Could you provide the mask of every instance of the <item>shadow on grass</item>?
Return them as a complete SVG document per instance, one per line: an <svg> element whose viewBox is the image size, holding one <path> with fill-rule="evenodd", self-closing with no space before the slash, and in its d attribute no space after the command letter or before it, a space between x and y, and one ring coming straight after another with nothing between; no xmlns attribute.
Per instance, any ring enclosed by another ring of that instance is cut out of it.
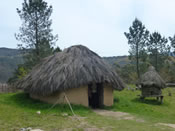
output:
<svg viewBox="0 0 175 131"><path fill-rule="evenodd" d="M114 97L116 98L114 98L114 103L118 103L119 102L119 98Z"/></svg>
<svg viewBox="0 0 175 131"><path fill-rule="evenodd" d="M65 112L69 114L72 114L70 108L67 104L57 104L57 105L53 107L53 104L49 104L42 102L38 100L31 99L29 95L30 94L22 93L16 93L6 98L6 102L7 101L9 102L9 104L17 106L21 108L23 108L27 110L33 111L37 111L39 110L46 113L50 112L54 112L61 113ZM85 114L91 111L89 108L79 105L72 105L72 107L74 111L79 113L81 114Z"/></svg>
<svg viewBox="0 0 175 131"><path fill-rule="evenodd" d="M139 103L143 103L153 105L162 105L161 102L156 100L157 99L151 98L153 99L145 99L143 100L139 98L136 98L132 100L132 102Z"/></svg>

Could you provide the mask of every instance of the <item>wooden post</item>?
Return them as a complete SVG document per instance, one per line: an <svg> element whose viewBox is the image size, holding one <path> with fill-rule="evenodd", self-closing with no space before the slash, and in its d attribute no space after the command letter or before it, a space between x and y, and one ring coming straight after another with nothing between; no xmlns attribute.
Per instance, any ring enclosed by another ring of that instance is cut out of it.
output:
<svg viewBox="0 0 175 131"><path fill-rule="evenodd" d="M163 103L163 97L165 96L160 96L161 102L162 105Z"/></svg>
<svg viewBox="0 0 175 131"><path fill-rule="evenodd" d="M74 112L70 103L64 91L64 95L67 102L71 110L73 115L76 116Z"/></svg>

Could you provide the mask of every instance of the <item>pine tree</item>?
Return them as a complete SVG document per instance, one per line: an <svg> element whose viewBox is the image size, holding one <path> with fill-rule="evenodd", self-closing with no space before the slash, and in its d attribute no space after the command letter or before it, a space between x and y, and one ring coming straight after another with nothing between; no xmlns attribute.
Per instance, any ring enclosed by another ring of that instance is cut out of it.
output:
<svg viewBox="0 0 175 131"><path fill-rule="evenodd" d="M129 54L130 52L130 58L133 59L136 64L136 69L138 78L140 78L140 71L139 66L140 58L142 57L141 54L146 54L142 52L145 52L145 48L144 50L149 34L149 32L142 23L141 21L136 18L133 22L131 27L129 29L129 33L127 33L125 32L124 34L128 40L128 43L130 47Z"/></svg>
<svg viewBox="0 0 175 131"><path fill-rule="evenodd" d="M152 59L152 62L151 62L153 66L154 66L157 71L158 71L158 65L162 65L164 62L164 61L168 55L169 50L169 46L167 44L168 40L166 38L161 36L161 34L157 32L152 32L154 33L150 34L149 41L147 47L148 45L148 50L150 54L150 59Z"/></svg>
<svg viewBox="0 0 175 131"><path fill-rule="evenodd" d="M22 25L19 30L19 34L15 34L17 40L21 41L22 43L23 44L18 44L18 47L23 51L25 60L25 65L29 68L31 68L39 62L41 58L45 57L52 54L53 50L53 46L57 40L58 36L56 34L55 37L52 33L52 31L51 27L52 21L50 18L51 15L53 10L52 7L53 6L48 6L46 2L42 0L24 0L24 2L22 4L22 8L21 10L17 8L17 13L19 14L20 18L22 21Z"/></svg>
<svg viewBox="0 0 175 131"><path fill-rule="evenodd" d="M173 47L173 53L175 53L175 34L173 37L169 37L170 42L171 44L172 49Z"/></svg>

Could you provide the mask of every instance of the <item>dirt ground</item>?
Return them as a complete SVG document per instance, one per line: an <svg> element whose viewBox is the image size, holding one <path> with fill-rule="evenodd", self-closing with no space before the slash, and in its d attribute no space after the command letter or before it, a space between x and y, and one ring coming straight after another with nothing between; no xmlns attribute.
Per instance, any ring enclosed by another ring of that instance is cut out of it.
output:
<svg viewBox="0 0 175 131"><path fill-rule="evenodd" d="M128 113L121 112L117 112L105 110L100 110L96 109L98 110L94 110L94 112L100 115L105 116L113 117L119 120L123 119L128 120L135 120L139 122L144 122L144 120L140 119L137 118Z"/></svg>
<svg viewBox="0 0 175 131"><path fill-rule="evenodd" d="M138 122L144 122L144 120L140 119L137 118L128 113L121 112L117 112L105 110L94 110L94 112L100 115L104 116L113 117L119 120L123 119L128 120L134 120ZM156 126L161 125L170 127L175 129L175 124L165 123L158 123L154 125Z"/></svg>

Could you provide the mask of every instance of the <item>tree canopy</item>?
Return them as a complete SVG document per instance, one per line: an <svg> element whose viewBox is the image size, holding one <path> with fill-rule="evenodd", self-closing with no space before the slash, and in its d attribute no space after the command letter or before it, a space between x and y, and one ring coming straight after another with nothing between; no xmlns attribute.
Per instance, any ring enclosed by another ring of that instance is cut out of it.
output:
<svg viewBox="0 0 175 131"><path fill-rule="evenodd" d="M128 40L128 43L130 47L129 54L130 52L130 56L131 60L133 58L135 59L133 59L136 64L136 67L138 78L140 77L140 73L139 64L140 58L143 56L140 54L144 54L145 48L145 44L146 44L149 33L149 32L142 23L141 21L136 18L133 22L131 27L129 27L129 32L130 33L124 32L124 34Z"/></svg>
<svg viewBox="0 0 175 131"><path fill-rule="evenodd" d="M48 4L43 0L24 0L24 2L22 4L22 9L17 8L17 13L19 14L21 21L22 19L22 24L19 30L19 33L15 34L17 40L21 41L23 43L17 45L24 53L25 62L26 62L29 68L31 68L40 61L40 59L49 55L52 54L53 50L53 46L57 40L58 39L58 35L53 36L51 26L52 25L52 21L50 18L51 15L53 10L52 6L48 6Z"/></svg>

